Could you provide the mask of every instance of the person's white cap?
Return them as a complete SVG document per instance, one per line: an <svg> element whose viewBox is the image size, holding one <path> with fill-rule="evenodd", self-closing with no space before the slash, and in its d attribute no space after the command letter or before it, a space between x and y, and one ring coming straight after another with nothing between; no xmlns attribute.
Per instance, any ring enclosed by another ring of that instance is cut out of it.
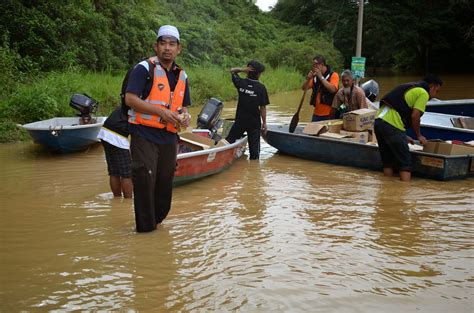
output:
<svg viewBox="0 0 474 313"><path fill-rule="evenodd" d="M157 35L157 40L159 37L166 36L170 36L175 38L179 41L180 39L178 30L175 26L169 25L164 25L159 28Z"/></svg>

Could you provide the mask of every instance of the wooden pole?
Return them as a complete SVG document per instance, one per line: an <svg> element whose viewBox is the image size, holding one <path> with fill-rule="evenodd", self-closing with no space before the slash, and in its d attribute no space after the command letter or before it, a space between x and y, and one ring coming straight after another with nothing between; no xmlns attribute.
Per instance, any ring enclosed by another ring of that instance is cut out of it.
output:
<svg viewBox="0 0 474 313"><path fill-rule="evenodd" d="M356 50L356 57L361 57L362 41L363 20L363 12L364 4L365 0L359 0L358 3L359 7L358 12L358 24L357 29ZM355 82L357 86L360 84L360 78L357 78Z"/></svg>

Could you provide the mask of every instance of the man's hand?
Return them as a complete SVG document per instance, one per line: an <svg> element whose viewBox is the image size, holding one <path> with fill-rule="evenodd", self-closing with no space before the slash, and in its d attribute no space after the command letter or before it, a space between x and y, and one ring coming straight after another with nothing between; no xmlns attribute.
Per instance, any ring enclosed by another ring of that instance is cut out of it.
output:
<svg viewBox="0 0 474 313"><path fill-rule="evenodd" d="M164 122L171 123L171 124L176 125L181 121L177 112L174 112L170 110L158 107L155 107L157 110L156 114L160 116Z"/></svg>
<svg viewBox="0 0 474 313"><path fill-rule="evenodd" d="M406 136L407 142L410 144L415 144L414 139L409 136Z"/></svg>
<svg viewBox="0 0 474 313"><path fill-rule="evenodd" d="M185 127L189 127L191 118L191 116L188 112L184 112L186 113L183 113L180 123L181 125Z"/></svg>
<svg viewBox="0 0 474 313"><path fill-rule="evenodd" d="M318 77L318 79L321 79L322 77L322 73L320 68L318 67L317 67L312 71L314 72L314 76Z"/></svg>
<svg viewBox="0 0 474 313"><path fill-rule="evenodd" d="M261 133L264 135L266 135L267 129L267 125L266 123L262 123L261 129Z"/></svg>
<svg viewBox="0 0 474 313"><path fill-rule="evenodd" d="M423 145L426 145L427 143L427 139L422 135L418 136L418 138L419 142Z"/></svg>

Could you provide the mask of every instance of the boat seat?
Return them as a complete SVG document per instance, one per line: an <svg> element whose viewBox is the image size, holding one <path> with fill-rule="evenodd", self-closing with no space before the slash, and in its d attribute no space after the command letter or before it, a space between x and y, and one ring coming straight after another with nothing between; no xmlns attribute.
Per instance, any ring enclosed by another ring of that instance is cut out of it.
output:
<svg viewBox="0 0 474 313"><path fill-rule="evenodd" d="M463 128L468 129L474 129L474 118L472 117L462 117L464 118L460 118L460 122Z"/></svg>
<svg viewBox="0 0 474 313"><path fill-rule="evenodd" d="M451 118L451 121L454 127L459 128L470 129L474 129L474 118L472 117L459 117L457 118Z"/></svg>

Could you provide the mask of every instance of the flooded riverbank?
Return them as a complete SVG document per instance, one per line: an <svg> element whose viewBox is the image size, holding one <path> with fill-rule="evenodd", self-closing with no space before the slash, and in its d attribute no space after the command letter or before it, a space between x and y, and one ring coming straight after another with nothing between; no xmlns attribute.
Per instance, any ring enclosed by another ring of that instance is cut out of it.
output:
<svg viewBox="0 0 474 313"><path fill-rule="evenodd" d="M109 191L105 160L100 144L80 153L69 155L51 155L33 143L2 144L0 155L2 177L0 225L0 300L2 312L33 311L111 310L115 311L166 312L240 311L245 312L470 312L474 304L474 179L444 182L415 178L408 184L383 177L381 173L308 161L279 154L276 150L262 142L262 160L251 162L244 157L223 173L175 189L172 209L164 224L155 233L135 234L132 200L114 199ZM270 122L289 122L297 106L301 92L272 95L268 118ZM226 103L224 117L232 117L235 111L235 103ZM309 120L309 105L302 112L300 121ZM198 108L193 108L192 115L197 116Z"/></svg>

